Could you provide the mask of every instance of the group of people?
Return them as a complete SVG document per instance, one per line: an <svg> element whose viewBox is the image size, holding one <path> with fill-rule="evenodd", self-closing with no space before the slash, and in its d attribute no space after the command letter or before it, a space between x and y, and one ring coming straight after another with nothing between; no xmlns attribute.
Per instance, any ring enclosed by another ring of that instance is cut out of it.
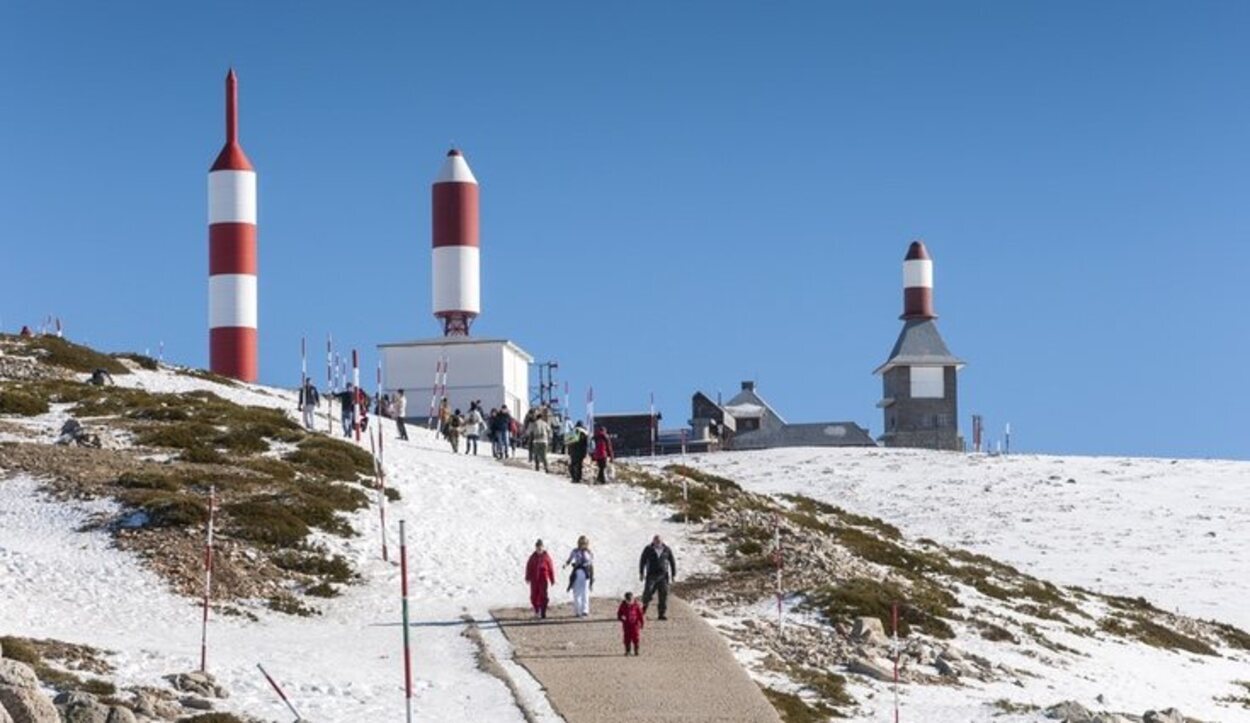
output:
<svg viewBox="0 0 1250 723"><path fill-rule="evenodd" d="M657 620L667 620L667 603L670 584L676 580L677 572L674 554L658 534L643 550L639 562L639 580L644 584L641 604L631 592L626 592L617 610L617 618L621 623L626 655L638 655L641 631L645 625L645 615L653 598L657 599ZM567 556L562 569L571 568L566 590L572 593L573 615L578 618L588 617L590 613L590 593L593 589L595 565L588 538L584 535L578 538L576 547ZM555 565L540 538L526 564L525 581L530 587L530 604L536 619L546 619L549 605L549 586L555 584Z"/></svg>
<svg viewBox="0 0 1250 723"><path fill-rule="evenodd" d="M394 418L399 439L407 441L408 437L405 421L407 410L407 402L404 390L398 390L395 396L385 395L371 397L362 388L350 383L342 391L331 394L332 398L340 402L340 419L343 435L352 438L357 428L362 432L368 429L370 408L379 417ZM302 422L309 431L314 429L315 415L322 398L321 394L310 379L306 379L298 393L298 406L302 413Z"/></svg>

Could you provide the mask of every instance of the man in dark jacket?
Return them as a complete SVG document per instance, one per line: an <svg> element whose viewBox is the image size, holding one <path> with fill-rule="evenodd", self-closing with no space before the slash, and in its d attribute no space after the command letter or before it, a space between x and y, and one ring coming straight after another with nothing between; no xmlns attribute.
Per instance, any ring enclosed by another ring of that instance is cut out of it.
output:
<svg viewBox="0 0 1250 723"><path fill-rule="evenodd" d="M566 441L566 446L569 457L569 470L573 483L581 483L583 474L583 464L588 452L589 440L588 434L582 422L579 420Z"/></svg>
<svg viewBox="0 0 1250 723"><path fill-rule="evenodd" d="M351 437L353 433L355 425L355 406L357 402L357 391L352 384L348 384L344 390L333 395L339 400L341 407L341 422L343 431L345 437Z"/></svg>
<svg viewBox="0 0 1250 723"><path fill-rule="evenodd" d="M677 573L674 556L670 548L663 543L660 535L655 535L651 544L644 548L639 564L640 581L645 580L642 602L644 614L652 597L658 593L658 620L666 620L667 600L669 583L676 580Z"/></svg>

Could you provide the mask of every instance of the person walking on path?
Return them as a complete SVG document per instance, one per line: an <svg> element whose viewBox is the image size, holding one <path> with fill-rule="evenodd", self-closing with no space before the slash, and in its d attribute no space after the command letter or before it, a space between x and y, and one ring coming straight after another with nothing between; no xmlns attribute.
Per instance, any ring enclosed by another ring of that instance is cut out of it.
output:
<svg viewBox="0 0 1250 723"><path fill-rule="evenodd" d="M645 547L640 558L639 569L640 581L646 580L641 604L645 613L653 596L658 593L658 620L666 620L667 600L670 581L676 581L677 574L674 556L670 548L664 544L660 536L655 534L651 544Z"/></svg>
<svg viewBox="0 0 1250 723"><path fill-rule="evenodd" d="M593 587L594 573L594 556L590 549L588 538L583 534L577 541L577 547L571 551L563 567L572 567L569 580L568 590L572 590L573 598L573 608L575 616L580 617L590 616L590 591Z"/></svg>
<svg viewBox="0 0 1250 723"><path fill-rule="evenodd" d="M606 484L606 468L614 456L612 445L605 427L599 425L594 435L594 447L591 455L597 466L597 473L596 482L600 484Z"/></svg>
<svg viewBox="0 0 1250 723"><path fill-rule="evenodd" d="M540 414L536 414L528 425L525 433L530 442L530 452L535 470L539 469L540 463L544 472L549 472L547 457L547 452L551 437L552 430L550 425L544 416Z"/></svg>
<svg viewBox="0 0 1250 723"><path fill-rule="evenodd" d="M306 428L310 431L314 429L314 415L320 401L320 396L317 389L310 379L306 378L303 386L301 387L299 395L299 405L302 412L303 422Z"/></svg>
<svg viewBox="0 0 1250 723"><path fill-rule="evenodd" d="M583 465L588 452L589 442L588 434L582 422L578 421L566 441L566 447L569 457L569 471L573 483L581 483L583 478Z"/></svg>
<svg viewBox="0 0 1250 723"><path fill-rule="evenodd" d="M634 655L638 656L641 631L645 625L645 612L643 608L633 596L632 592L626 592L617 612L617 618L622 623L623 635L626 656L630 655L631 647Z"/></svg>
<svg viewBox="0 0 1250 723"><path fill-rule="evenodd" d="M545 551L543 543L540 538L535 544L535 548L527 563L525 581L530 585L530 603L536 617L546 619L549 599L548 594L548 586L555 583L554 570L554 564L549 554Z"/></svg>
<svg viewBox="0 0 1250 723"><path fill-rule="evenodd" d="M392 405L392 413L395 419L399 440L408 441L405 419L407 407L407 402L404 389L399 389Z"/></svg>
<svg viewBox="0 0 1250 723"><path fill-rule="evenodd" d="M339 400L341 407L341 421L343 432L345 437L351 437L353 432L354 424L354 411L357 395L353 386L349 383L344 390L333 396Z"/></svg>
<svg viewBox="0 0 1250 723"><path fill-rule="evenodd" d="M461 431L463 427L464 420L459 409L456 409L449 417L446 423L445 436L450 443L454 453L459 453L459 444Z"/></svg>
<svg viewBox="0 0 1250 723"><path fill-rule="evenodd" d="M470 408L465 425L466 440L465 447L465 455L469 454L471 447L473 456L478 455L478 441L484 426L484 421L481 410L480 401L471 402Z"/></svg>
<svg viewBox="0 0 1250 723"><path fill-rule="evenodd" d="M499 453L498 458L502 460L511 456L510 441L511 426L513 422L510 412L506 404L499 409L492 426L492 431L499 445Z"/></svg>
<svg viewBox="0 0 1250 723"><path fill-rule="evenodd" d="M447 428L451 413L449 401L447 397L443 397L438 408L437 429L437 433L445 438L447 435Z"/></svg>

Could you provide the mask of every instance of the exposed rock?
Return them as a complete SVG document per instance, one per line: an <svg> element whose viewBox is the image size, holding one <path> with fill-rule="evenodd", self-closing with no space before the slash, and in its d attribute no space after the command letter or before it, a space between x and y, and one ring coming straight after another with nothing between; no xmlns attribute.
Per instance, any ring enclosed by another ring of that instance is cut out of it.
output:
<svg viewBox="0 0 1250 723"><path fill-rule="evenodd" d="M180 700L181 705L187 708L198 710L212 710L213 706L212 701L195 696L183 696Z"/></svg>
<svg viewBox="0 0 1250 723"><path fill-rule="evenodd" d="M941 676L952 678L957 678L963 675L963 667L959 661L948 659L944 653L936 658L934 664Z"/></svg>
<svg viewBox="0 0 1250 723"><path fill-rule="evenodd" d="M1045 712L1046 718L1062 721L1062 723L1093 723L1094 716L1089 710L1079 703L1072 701L1065 701L1048 708Z"/></svg>
<svg viewBox="0 0 1250 723"><path fill-rule="evenodd" d="M107 723L109 709L98 701L95 696L84 692L75 691L59 693L52 701L60 713L63 723Z"/></svg>
<svg viewBox="0 0 1250 723"><path fill-rule="evenodd" d="M1143 719L1143 723L1187 723L1185 718L1176 708L1169 708L1162 711L1156 711L1152 710L1145 712Z"/></svg>
<svg viewBox="0 0 1250 723"><path fill-rule="evenodd" d="M11 659L0 659L0 686L7 686L22 689L28 689L35 690L39 688L39 682L34 670L26 664Z"/></svg>
<svg viewBox="0 0 1250 723"><path fill-rule="evenodd" d="M114 706L110 709L106 723L137 723L135 715L127 708L120 706Z"/></svg>
<svg viewBox="0 0 1250 723"><path fill-rule="evenodd" d="M9 715L3 707L4 706L0 705L0 723L13 723L13 719Z"/></svg>
<svg viewBox="0 0 1250 723"><path fill-rule="evenodd" d="M1132 723L1134 722L1130 719L1118 714L1108 713L1101 713L1094 716L1091 723Z"/></svg>
<svg viewBox="0 0 1250 723"><path fill-rule="evenodd" d="M194 672L165 676L174 688L182 692L199 696L203 698L227 698L229 694L224 687L217 685L212 675L198 671Z"/></svg>
<svg viewBox="0 0 1250 723"><path fill-rule="evenodd" d="M851 659L847 664L847 672L863 675L877 680L889 682L893 681L894 675L892 667L877 661L866 658L858 657Z"/></svg>
<svg viewBox="0 0 1250 723"><path fill-rule="evenodd" d="M62 723L61 718L55 706L35 688L16 687L9 685L0 685L0 708L4 709L11 718L14 723Z"/></svg>
<svg viewBox="0 0 1250 723"><path fill-rule="evenodd" d="M882 622L877 617L858 617L854 619L851 635L857 640L869 643L879 643L887 640Z"/></svg>

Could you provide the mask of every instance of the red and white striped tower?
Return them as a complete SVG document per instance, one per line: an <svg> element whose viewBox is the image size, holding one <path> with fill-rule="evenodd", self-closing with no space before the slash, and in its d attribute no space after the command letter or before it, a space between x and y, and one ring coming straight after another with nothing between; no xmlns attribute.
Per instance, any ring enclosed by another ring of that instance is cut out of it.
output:
<svg viewBox="0 0 1250 723"><path fill-rule="evenodd" d="M256 173L238 142L237 81L233 69L226 76L226 143L210 170L208 181L210 370L215 373L248 382L256 382L258 375L257 344L257 225Z"/></svg>
<svg viewBox="0 0 1250 723"><path fill-rule="evenodd" d="M937 319L933 302L933 263L923 242L918 240L910 244L903 266L904 288L904 311L900 318L905 320L916 319Z"/></svg>
<svg viewBox="0 0 1250 723"><path fill-rule="evenodd" d="M470 325L480 312L479 192L477 181L460 151L454 148L449 153L432 186L432 282L434 315L442 322L445 336L468 336Z"/></svg>

